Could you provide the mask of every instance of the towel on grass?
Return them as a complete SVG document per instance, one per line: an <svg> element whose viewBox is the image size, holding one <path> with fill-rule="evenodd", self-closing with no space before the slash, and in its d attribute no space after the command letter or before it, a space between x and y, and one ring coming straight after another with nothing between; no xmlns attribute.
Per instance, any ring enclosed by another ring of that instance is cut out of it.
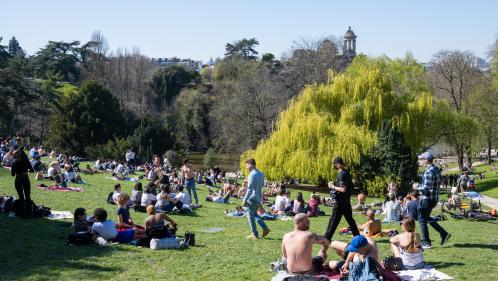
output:
<svg viewBox="0 0 498 281"><path fill-rule="evenodd" d="M73 214L69 211L51 211L51 213L48 217L48 218L53 220L64 219L74 219L74 218Z"/></svg>
<svg viewBox="0 0 498 281"><path fill-rule="evenodd" d="M464 197L470 198L473 199L484 199L484 198L480 193L473 191L469 191L471 192L463 192Z"/></svg>
<svg viewBox="0 0 498 281"><path fill-rule="evenodd" d="M430 268L430 266L425 266L427 267L423 269L413 270L409 270L397 271L395 272L397 276L401 278L401 280L409 281L422 280L453 280L453 277L450 276L433 268Z"/></svg>
<svg viewBox="0 0 498 281"><path fill-rule="evenodd" d="M66 187L55 185L49 186L37 185L37 188L46 191L52 191L71 192L83 192L84 190L83 188L77 187Z"/></svg>
<svg viewBox="0 0 498 281"><path fill-rule="evenodd" d="M318 278L327 278L331 281L337 281L341 280L340 275L340 273L331 271L332 270L324 270L322 269L321 271L313 275L313 277ZM273 281L283 281L285 278L295 276L297 275L287 273L286 271L279 271L276 276L275 276L270 280ZM401 281L400 277L395 274L395 272L388 270L384 270L384 274L386 278L386 281Z"/></svg>

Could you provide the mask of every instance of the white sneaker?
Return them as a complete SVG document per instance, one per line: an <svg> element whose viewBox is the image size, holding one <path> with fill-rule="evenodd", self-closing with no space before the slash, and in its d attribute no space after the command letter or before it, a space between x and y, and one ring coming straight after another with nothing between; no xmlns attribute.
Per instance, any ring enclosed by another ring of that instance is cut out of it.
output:
<svg viewBox="0 0 498 281"><path fill-rule="evenodd" d="M96 243L100 245L100 246L104 246L107 245L107 241L103 238L102 237L98 237L96 240Z"/></svg>

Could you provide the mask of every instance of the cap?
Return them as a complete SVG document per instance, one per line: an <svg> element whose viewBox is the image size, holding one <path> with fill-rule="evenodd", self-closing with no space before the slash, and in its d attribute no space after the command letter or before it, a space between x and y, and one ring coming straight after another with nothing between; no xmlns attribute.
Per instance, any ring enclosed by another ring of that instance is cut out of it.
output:
<svg viewBox="0 0 498 281"><path fill-rule="evenodd" d="M340 164L344 165L344 162L342 158L340 157L336 157L333 159L333 163L334 165L336 164Z"/></svg>
<svg viewBox="0 0 498 281"><path fill-rule="evenodd" d="M348 245L346 250L349 252L357 252L358 250L359 249L367 245L368 244L368 240L362 235L358 235L354 237L353 238L350 244Z"/></svg>
<svg viewBox="0 0 498 281"><path fill-rule="evenodd" d="M418 156L418 158L430 160L433 160L433 154L429 152L426 152Z"/></svg>

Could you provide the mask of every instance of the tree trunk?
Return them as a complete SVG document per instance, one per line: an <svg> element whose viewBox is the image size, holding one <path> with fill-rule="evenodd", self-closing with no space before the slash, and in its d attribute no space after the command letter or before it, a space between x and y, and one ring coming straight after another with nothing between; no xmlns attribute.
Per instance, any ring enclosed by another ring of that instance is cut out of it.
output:
<svg viewBox="0 0 498 281"><path fill-rule="evenodd" d="M492 163L491 148L492 150L492 143L490 139L489 138L487 142L488 144L487 159L489 165L493 164Z"/></svg>
<svg viewBox="0 0 498 281"><path fill-rule="evenodd" d="M456 148L457 160L460 171L463 170L464 150L462 145L457 145Z"/></svg>

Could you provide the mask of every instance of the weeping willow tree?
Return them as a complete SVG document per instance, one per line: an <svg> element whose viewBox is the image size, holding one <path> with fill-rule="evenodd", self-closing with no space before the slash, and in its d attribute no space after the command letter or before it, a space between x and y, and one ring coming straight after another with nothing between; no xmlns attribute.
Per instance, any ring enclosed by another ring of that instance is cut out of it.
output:
<svg viewBox="0 0 498 281"><path fill-rule="evenodd" d="M445 104L434 99L425 85L423 68L410 57L400 60L391 60L385 57L373 59L359 55L345 72L336 75L332 73L327 84L307 86L298 97L290 101L287 109L280 113L270 137L261 141L255 149L244 152L241 156L241 169L246 158L255 158L259 167L270 180L278 180L291 177L317 183L336 175L330 164L334 156L340 156L351 165L358 164L362 155L368 155L376 145L379 126L386 120L402 132L406 143L414 153L420 151L427 143L427 139L432 137L434 125L447 119Z"/></svg>

